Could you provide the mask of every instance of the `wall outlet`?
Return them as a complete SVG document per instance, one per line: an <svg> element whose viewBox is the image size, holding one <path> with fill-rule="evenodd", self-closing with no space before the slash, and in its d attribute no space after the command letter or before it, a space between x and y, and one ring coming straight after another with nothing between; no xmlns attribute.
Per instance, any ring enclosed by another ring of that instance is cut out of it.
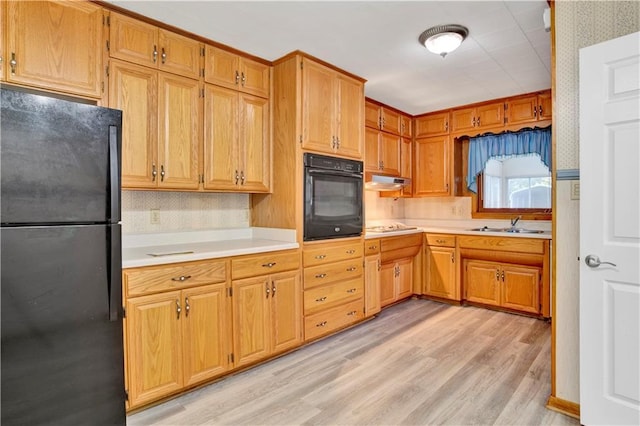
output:
<svg viewBox="0 0 640 426"><path fill-rule="evenodd" d="M160 210L158 209L150 209L150 224L160 224Z"/></svg>
<svg viewBox="0 0 640 426"><path fill-rule="evenodd" d="M580 181L576 180L572 181L571 182L570 195L570 199L573 200L579 200L580 198Z"/></svg>

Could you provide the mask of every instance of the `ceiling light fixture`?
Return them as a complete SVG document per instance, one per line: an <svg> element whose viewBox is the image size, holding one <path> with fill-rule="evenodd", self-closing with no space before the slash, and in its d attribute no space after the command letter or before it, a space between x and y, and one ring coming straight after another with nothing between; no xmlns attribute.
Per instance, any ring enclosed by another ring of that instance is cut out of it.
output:
<svg viewBox="0 0 640 426"><path fill-rule="evenodd" d="M449 53L459 47L462 42L467 36L469 32L467 28L463 26L454 24L450 24L448 25L442 25L433 27L426 30L419 36L419 41L430 51L440 55L444 58Z"/></svg>

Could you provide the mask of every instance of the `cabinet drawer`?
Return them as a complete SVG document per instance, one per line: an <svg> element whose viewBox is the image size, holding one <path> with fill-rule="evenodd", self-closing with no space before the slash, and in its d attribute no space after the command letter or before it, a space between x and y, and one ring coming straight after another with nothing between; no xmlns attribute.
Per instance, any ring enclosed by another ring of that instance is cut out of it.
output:
<svg viewBox="0 0 640 426"><path fill-rule="evenodd" d="M305 267L325 264L342 260L360 258L363 256L363 246L362 241L355 241L350 243L338 245L330 244L326 245L312 246L303 250L303 262Z"/></svg>
<svg viewBox="0 0 640 426"><path fill-rule="evenodd" d="M362 259L354 259L334 263L327 265L321 265L313 267L304 268L304 288L306 289L340 280L346 280L362 276L363 272L363 264Z"/></svg>
<svg viewBox="0 0 640 426"><path fill-rule="evenodd" d="M305 340L310 340L346 326L354 323L364 318L364 303L363 298L355 301L342 305L305 317Z"/></svg>
<svg viewBox="0 0 640 426"><path fill-rule="evenodd" d="M406 248L412 246L421 246L422 244L423 233L417 233L398 237L389 237L381 239L381 252L389 251Z"/></svg>
<svg viewBox="0 0 640 426"><path fill-rule="evenodd" d="M451 247L455 247L456 239L455 235L437 234L426 234L426 241L428 245L432 246Z"/></svg>
<svg viewBox="0 0 640 426"><path fill-rule="evenodd" d="M351 280L344 281L324 286L317 287L304 291L304 308L305 314L314 312L343 303L350 300L362 298L364 293L364 285L363 278L362 277Z"/></svg>
<svg viewBox="0 0 640 426"><path fill-rule="evenodd" d="M125 297L132 297L185 288L206 284L220 283L226 281L227 277L226 261L208 261L195 263L178 264L170 266L155 267L127 270L123 270L123 280L125 291Z"/></svg>
<svg viewBox="0 0 640 426"><path fill-rule="evenodd" d="M241 257L232 259L231 264L232 276L233 280L249 277L286 271L298 269L300 266L300 259L298 250L292 250L294 251L277 252Z"/></svg>
<svg viewBox="0 0 640 426"><path fill-rule="evenodd" d="M365 240L364 245L364 252L365 256L378 254L380 251L380 240L378 239L373 239L371 240Z"/></svg>
<svg viewBox="0 0 640 426"><path fill-rule="evenodd" d="M541 254L545 253L544 240L538 239L533 239L509 237L472 236L458 236L459 248L466 248L492 250Z"/></svg>

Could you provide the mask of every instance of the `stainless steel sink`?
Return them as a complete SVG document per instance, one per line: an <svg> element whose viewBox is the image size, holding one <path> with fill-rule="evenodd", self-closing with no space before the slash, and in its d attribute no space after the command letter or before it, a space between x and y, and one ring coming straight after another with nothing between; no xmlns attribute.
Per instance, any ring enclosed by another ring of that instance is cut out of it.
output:
<svg viewBox="0 0 640 426"><path fill-rule="evenodd" d="M545 233L541 230L535 230L520 228L490 228L485 226L480 228L475 228L469 229L469 231L488 232L493 232L516 233L523 233L536 234Z"/></svg>

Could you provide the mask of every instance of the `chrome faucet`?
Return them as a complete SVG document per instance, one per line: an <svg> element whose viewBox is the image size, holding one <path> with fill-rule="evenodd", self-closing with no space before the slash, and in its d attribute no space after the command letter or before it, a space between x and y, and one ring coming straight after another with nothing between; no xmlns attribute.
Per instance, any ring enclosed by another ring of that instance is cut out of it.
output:
<svg viewBox="0 0 640 426"><path fill-rule="evenodd" d="M521 218L521 216L516 216L518 217L512 218L510 221L512 230L513 229L515 229L516 225Z"/></svg>

